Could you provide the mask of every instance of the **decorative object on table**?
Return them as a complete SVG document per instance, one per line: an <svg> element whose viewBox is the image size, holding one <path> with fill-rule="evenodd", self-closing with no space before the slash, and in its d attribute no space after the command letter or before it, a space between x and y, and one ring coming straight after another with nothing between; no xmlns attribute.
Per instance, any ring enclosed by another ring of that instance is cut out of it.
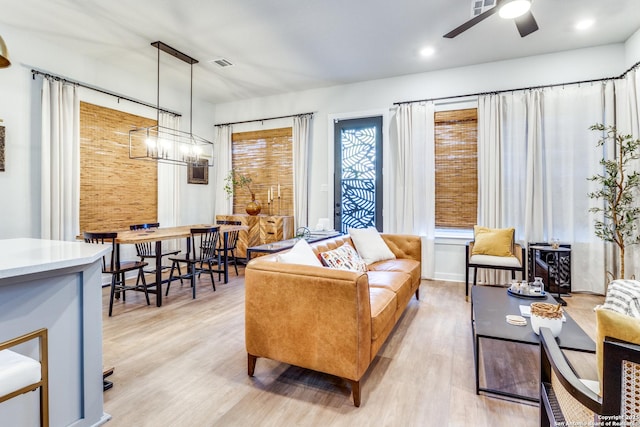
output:
<svg viewBox="0 0 640 427"><path fill-rule="evenodd" d="M555 250L559 249L560 244L560 240L558 238L554 237L550 240L550 242L551 248Z"/></svg>
<svg viewBox="0 0 640 427"><path fill-rule="evenodd" d="M310 236L310 230L306 227L300 227L296 230L295 237L297 238L301 238L305 240L308 240Z"/></svg>
<svg viewBox="0 0 640 427"><path fill-rule="evenodd" d="M507 288L507 294L518 298L531 299L546 299L548 294L544 291L538 294L530 292L528 285L526 289L521 288L519 291L513 291L511 288Z"/></svg>
<svg viewBox="0 0 640 427"><path fill-rule="evenodd" d="M614 243L618 250L619 260L617 271L606 271L611 279L625 279L625 246L640 243L640 233L638 233L638 223L640 219L640 208L635 202L634 194L640 186L640 173L633 171L632 163L640 158L640 139L633 139L632 135L619 134L615 126L605 126L601 124L590 126L591 130L600 132L604 135L597 143L598 148L612 143L615 154L613 159L602 158L600 162L604 170L603 174L597 174L587 179L601 185L600 189L588 194L589 198L595 199L604 202L604 206L600 205L589 208L590 212L603 214L604 220L595 220L595 235L606 242Z"/></svg>
<svg viewBox="0 0 640 427"><path fill-rule="evenodd" d="M550 329L554 337L558 337L561 332L563 320L563 311L560 304L540 303L531 303L531 323L533 331L538 335L540 327L546 327Z"/></svg>
<svg viewBox="0 0 640 427"><path fill-rule="evenodd" d="M251 201L245 206L246 213L252 216L255 216L259 214L261 210L261 206L255 197L255 193L252 189L251 185L253 181L251 177L240 172L235 169L231 169L223 181L225 181L224 190L227 194L227 198L232 197L238 187L247 189L251 197Z"/></svg>
<svg viewBox="0 0 640 427"><path fill-rule="evenodd" d="M150 44L157 48L157 80L158 84L157 95L157 125L149 127L139 127L129 131L129 158L133 159L153 161L172 164L187 165L197 162L202 159L213 159L213 143L194 134L192 130L193 106L193 65L198 63L198 61L160 41L156 41ZM177 129L160 126L160 111L167 111L160 108L159 97L160 65L160 55L161 51L189 64L191 69L190 115L189 132L185 132ZM213 166L212 162L207 166Z"/></svg>
<svg viewBox="0 0 640 427"><path fill-rule="evenodd" d="M519 315L507 315L506 318L507 323L518 326L526 326L527 322L525 318Z"/></svg>
<svg viewBox="0 0 640 427"><path fill-rule="evenodd" d="M208 159L200 159L193 163L188 163L188 184L208 184Z"/></svg>

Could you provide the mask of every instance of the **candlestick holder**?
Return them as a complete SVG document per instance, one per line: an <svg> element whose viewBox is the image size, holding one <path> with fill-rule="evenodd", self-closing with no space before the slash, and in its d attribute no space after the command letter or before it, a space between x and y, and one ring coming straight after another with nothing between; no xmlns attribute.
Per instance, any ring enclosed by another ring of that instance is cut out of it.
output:
<svg viewBox="0 0 640 427"><path fill-rule="evenodd" d="M281 215L281 198L279 194L278 196L278 210L277 215Z"/></svg>

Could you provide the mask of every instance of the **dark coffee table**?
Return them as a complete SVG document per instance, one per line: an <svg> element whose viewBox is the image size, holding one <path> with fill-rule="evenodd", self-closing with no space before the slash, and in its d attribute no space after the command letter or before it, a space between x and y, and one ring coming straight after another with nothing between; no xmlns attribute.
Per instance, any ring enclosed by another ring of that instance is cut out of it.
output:
<svg viewBox="0 0 640 427"><path fill-rule="evenodd" d="M529 305L533 302L547 302L557 304L556 300L548 293L545 299L527 299L508 295L506 287L486 286L473 286L471 294L471 313L475 366L476 394L482 392L535 402L540 401L537 397L521 395L507 391L480 386L479 371L479 361L480 339L502 341L539 346L539 337L532 330L530 318L527 318L527 326L520 326L512 325L506 322L506 314L520 315L519 305ZM563 323L561 334L556 338L561 349L583 352L595 353L595 343L565 311L566 322ZM510 369L510 363L505 360L501 368ZM532 375L539 375L539 367Z"/></svg>
<svg viewBox="0 0 640 427"><path fill-rule="evenodd" d="M298 237L290 239L268 243L247 248L246 253L246 262L250 261L254 253L261 253L270 254L286 250L291 248L302 238ZM309 244L339 236L343 233L336 231L312 231L306 239Z"/></svg>

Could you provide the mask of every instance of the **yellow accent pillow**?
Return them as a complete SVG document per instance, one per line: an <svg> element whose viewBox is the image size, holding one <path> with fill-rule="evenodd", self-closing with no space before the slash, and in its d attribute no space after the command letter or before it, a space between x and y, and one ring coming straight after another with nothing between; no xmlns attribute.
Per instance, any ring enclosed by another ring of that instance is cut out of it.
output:
<svg viewBox="0 0 640 427"><path fill-rule="evenodd" d="M640 319L623 314L604 308L598 308L596 311L596 323L597 327L596 346L596 354L598 370L598 378L600 385L600 395L602 395L603 350L603 343L606 336L640 345Z"/></svg>
<svg viewBox="0 0 640 427"><path fill-rule="evenodd" d="M476 225L474 228L474 243L472 251L472 255L513 256L513 243L515 228L493 229Z"/></svg>

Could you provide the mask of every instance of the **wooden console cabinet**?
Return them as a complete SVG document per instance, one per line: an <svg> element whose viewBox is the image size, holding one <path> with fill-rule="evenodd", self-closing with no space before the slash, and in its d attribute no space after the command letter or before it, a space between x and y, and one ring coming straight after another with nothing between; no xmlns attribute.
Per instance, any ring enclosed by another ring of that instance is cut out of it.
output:
<svg viewBox="0 0 640 427"><path fill-rule="evenodd" d="M237 257L246 257L246 249L250 247L292 238L294 233L294 221L293 216L263 215L251 216L247 214L233 214L231 215L216 215L216 221L240 221L242 225L248 226L248 230L240 232L239 237L236 254Z"/></svg>

